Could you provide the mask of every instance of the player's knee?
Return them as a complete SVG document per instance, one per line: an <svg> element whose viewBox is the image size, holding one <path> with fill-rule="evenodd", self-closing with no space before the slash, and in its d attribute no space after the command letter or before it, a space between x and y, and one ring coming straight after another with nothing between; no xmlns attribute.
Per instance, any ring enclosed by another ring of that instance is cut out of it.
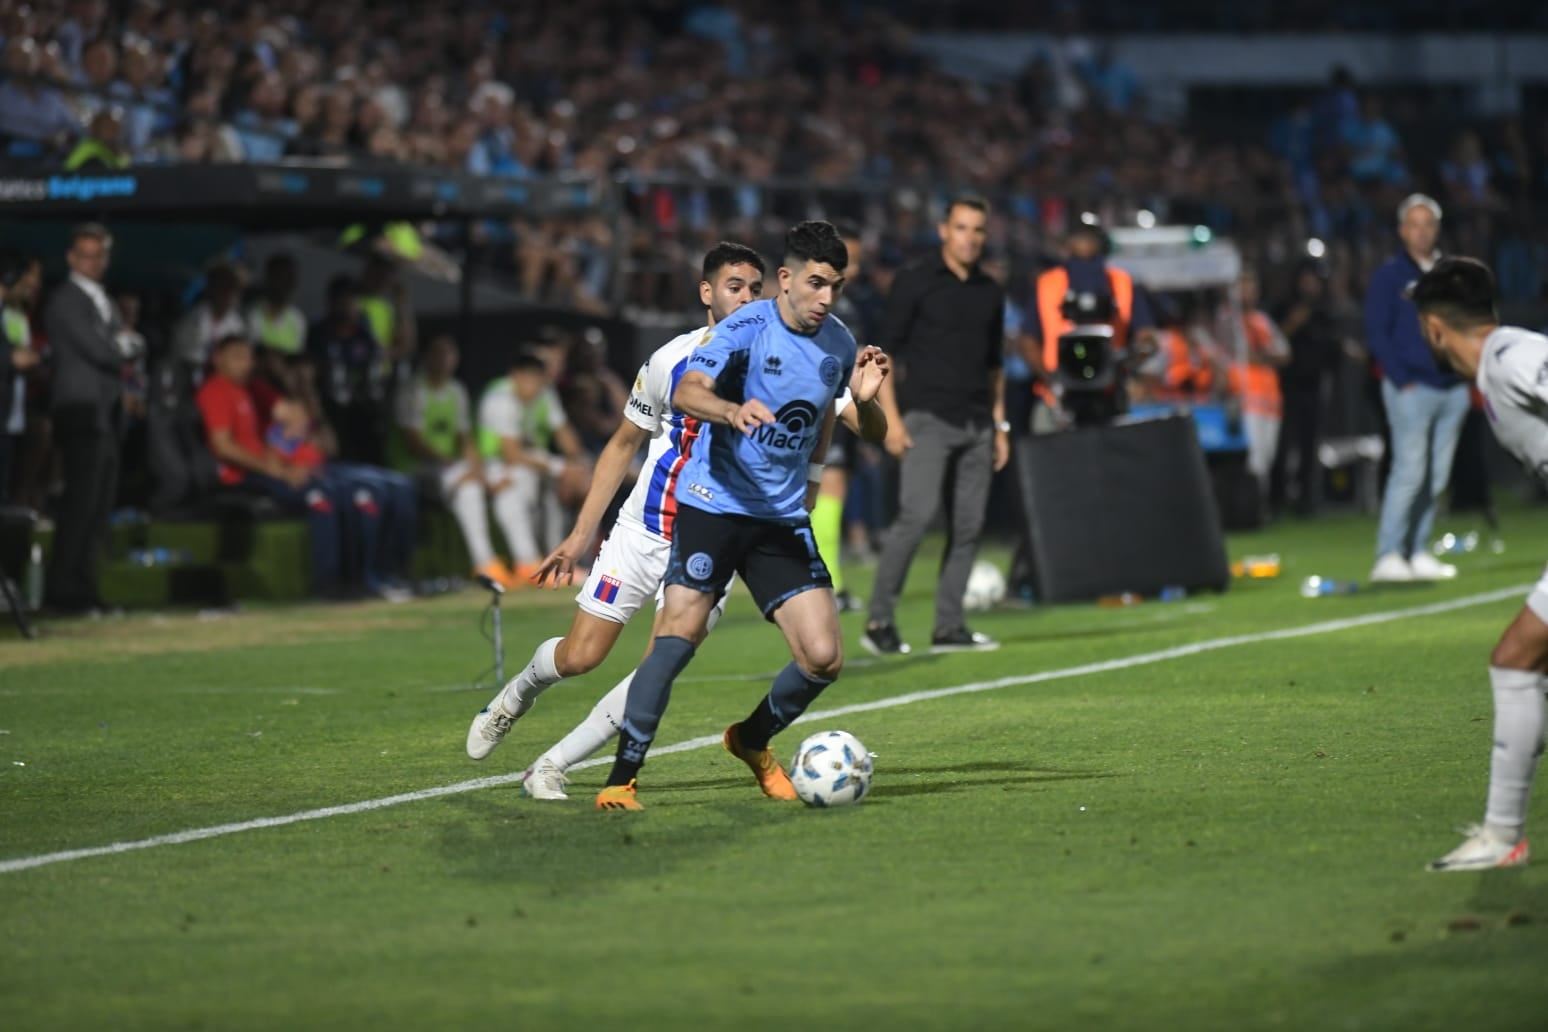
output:
<svg viewBox="0 0 1548 1032"><path fill-rule="evenodd" d="M555 652L555 664L560 674L567 678L583 675L595 669L608 656L610 643L605 643L594 639L566 637Z"/></svg>
<svg viewBox="0 0 1548 1032"><path fill-rule="evenodd" d="M808 644L804 650L801 666L812 679L830 681L837 679L842 670L844 660L841 642L836 639Z"/></svg>

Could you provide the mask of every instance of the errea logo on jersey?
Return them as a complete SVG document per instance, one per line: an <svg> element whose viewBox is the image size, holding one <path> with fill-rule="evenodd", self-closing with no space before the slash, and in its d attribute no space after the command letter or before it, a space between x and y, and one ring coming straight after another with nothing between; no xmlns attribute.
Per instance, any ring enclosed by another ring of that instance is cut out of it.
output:
<svg viewBox="0 0 1548 1032"><path fill-rule="evenodd" d="M778 355L770 355L765 361L763 370L766 375L773 376L782 376L782 361Z"/></svg>

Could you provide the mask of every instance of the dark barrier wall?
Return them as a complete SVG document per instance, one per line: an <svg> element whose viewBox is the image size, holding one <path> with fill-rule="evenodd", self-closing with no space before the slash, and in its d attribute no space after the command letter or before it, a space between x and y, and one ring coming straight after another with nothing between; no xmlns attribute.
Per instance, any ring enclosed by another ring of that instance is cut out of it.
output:
<svg viewBox="0 0 1548 1032"><path fill-rule="evenodd" d="M1223 590L1229 586L1229 568L1217 509L1204 459L1192 421L1184 416L1127 425L1032 437L1015 457L1015 467L1029 502L1028 521L1032 552L1034 590L1039 601L1051 603L1091 599L1127 591L1153 597L1166 587Z"/></svg>

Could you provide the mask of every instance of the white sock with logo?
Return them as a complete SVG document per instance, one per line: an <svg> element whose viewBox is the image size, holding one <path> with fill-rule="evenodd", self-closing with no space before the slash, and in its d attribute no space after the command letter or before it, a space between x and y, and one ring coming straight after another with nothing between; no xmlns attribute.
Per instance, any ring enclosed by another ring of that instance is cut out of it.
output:
<svg viewBox="0 0 1548 1032"><path fill-rule="evenodd" d="M595 705L585 719L545 753L541 759L548 759L562 770L566 770L597 752L617 735L622 722L630 684L635 674L631 671Z"/></svg>
<svg viewBox="0 0 1548 1032"><path fill-rule="evenodd" d="M542 692L562 679L556 665L555 654L558 645L564 638L555 637L545 641L538 646L531 660L516 677L507 684L502 694L501 705L509 712L519 716L528 710Z"/></svg>

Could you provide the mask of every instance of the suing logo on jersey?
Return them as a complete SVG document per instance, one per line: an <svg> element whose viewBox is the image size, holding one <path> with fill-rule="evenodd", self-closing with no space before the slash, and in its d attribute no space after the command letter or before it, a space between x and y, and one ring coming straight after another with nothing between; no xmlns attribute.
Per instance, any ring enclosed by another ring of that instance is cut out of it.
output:
<svg viewBox="0 0 1548 1032"><path fill-rule="evenodd" d="M608 575L602 575L594 592L594 597L606 604L614 604L621 588L621 579Z"/></svg>

